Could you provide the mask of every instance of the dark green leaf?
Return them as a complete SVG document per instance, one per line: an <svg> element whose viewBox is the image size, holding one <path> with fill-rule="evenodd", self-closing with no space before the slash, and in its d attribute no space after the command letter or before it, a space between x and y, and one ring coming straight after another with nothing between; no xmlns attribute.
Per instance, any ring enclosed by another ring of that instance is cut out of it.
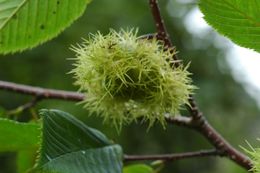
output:
<svg viewBox="0 0 260 173"><path fill-rule="evenodd" d="M40 172L77 173L105 173L109 172L114 173L121 173L122 169L122 151L121 147L117 145L113 145L102 133L95 129L89 127L69 114L58 110L42 110L40 113L42 117L43 121L42 144L39 163L37 167Z"/></svg>
<svg viewBox="0 0 260 173"><path fill-rule="evenodd" d="M42 165L40 169L43 170L40 172L70 173L121 173L122 171L122 151L120 146L116 145L112 145L106 147L94 149L83 150L76 152L68 153L56 158L52 159L48 162L46 164Z"/></svg>

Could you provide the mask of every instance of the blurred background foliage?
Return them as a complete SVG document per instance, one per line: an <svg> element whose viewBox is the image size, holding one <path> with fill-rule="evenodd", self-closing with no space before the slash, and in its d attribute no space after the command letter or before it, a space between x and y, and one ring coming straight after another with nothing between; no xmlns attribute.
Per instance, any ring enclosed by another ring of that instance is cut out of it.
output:
<svg viewBox="0 0 260 173"><path fill-rule="evenodd" d="M253 99L247 94L242 86L232 78L230 68L227 63L224 55L225 49L218 49L213 42L214 33L210 32L204 37L197 37L189 33L184 25L183 20L190 10L196 6L196 2L191 0L180 1L174 0L165 0L160 2L161 10L170 35L177 48L179 56L183 59L184 64L191 62L190 69L194 83L199 88L196 92L195 97L202 111L212 125L229 141L238 149L240 145L246 147L245 139L254 145L257 145L256 138L260 136L257 130L257 125L259 121L259 109ZM138 27L140 35L155 32L155 28L150 11L147 0L115 0L111 1L103 0L94 0L87 8L85 14L63 33L56 38L36 48L20 53L0 57L0 80L4 80L23 84L43 87L76 91L77 89L73 84L73 80L72 75L68 74L72 67L74 53L68 48L72 45L82 42L82 38L87 38L89 34L99 31L104 34L109 32L109 28L116 29ZM169 125L165 131L159 124L147 131L147 124L133 124L123 127L122 133L118 134L114 128L107 124L103 124L101 119L94 117L88 117L88 112L82 108L82 106L73 102L69 102L57 100L44 100L35 107L36 111L42 108L53 108L63 110L75 115L90 126L99 129L116 142L123 146L125 153L131 154L166 153L191 151L201 149L212 148L205 139L195 132L185 128ZM242 173L246 172L227 159L223 158L200 158L196 159L184 160L166 164L161 173L186 173L190 172L209 173L229 172ZM0 90L0 105L1 109L10 110L30 100L32 97ZM0 153L0 173L15 173L17 168L15 163L16 153ZM31 116L31 112L27 111L14 117L12 117L20 121L28 121ZM182 114L188 114L184 110Z"/></svg>

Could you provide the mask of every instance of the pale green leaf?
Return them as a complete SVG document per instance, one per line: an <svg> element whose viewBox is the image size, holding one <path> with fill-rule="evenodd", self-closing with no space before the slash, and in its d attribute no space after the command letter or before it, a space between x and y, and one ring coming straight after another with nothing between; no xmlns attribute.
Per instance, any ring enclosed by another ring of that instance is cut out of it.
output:
<svg viewBox="0 0 260 173"><path fill-rule="evenodd" d="M244 47L253 49L260 52L260 1L258 0L200 0L199 6L204 15L204 19L211 25L220 33L226 36L239 45Z"/></svg>
<svg viewBox="0 0 260 173"><path fill-rule="evenodd" d="M8 53L12 52L21 51L28 48L31 48L48 40L56 36L67 27L75 20L82 15L84 11L86 6L91 0L0 0L0 53Z"/></svg>
<svg viewBox="0 0 260 173"><path fill-rule="evenodd" d="M40 158L37 167L40 172L70 173L107 173L105 172L121 173L122 169L122 161L123 155L121 147L117 145L115 145L109 140L103 134L97 130L89 127L69 114L58 110L42 110L40 113L43 120L42 143L40 154Z"/></svg>
<svg viewBox="0 0 260 173"><path fill-rule="evenodd" d="M123 172L124 173L153 173L156 171L152 170L154 169L144 164L134 164L136 165L131 165L124 167Z"/></svg>
<svg viewBox="0 0 260 173"><path fill-rule="evenodd" d="M40 127L38 124L32 123L21 123L14 121L6 119L0 118L0 152L7 151L14 151L30 149L35 148L38 146L40 137Z"/></svg>

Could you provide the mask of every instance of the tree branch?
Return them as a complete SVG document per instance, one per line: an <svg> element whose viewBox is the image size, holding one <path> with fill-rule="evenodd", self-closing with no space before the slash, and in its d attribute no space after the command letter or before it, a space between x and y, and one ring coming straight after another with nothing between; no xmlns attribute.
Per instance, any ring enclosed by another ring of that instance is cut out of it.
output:
<svg viewBox="0 0 260 173"><path fill-rule="evenodd" d="M170 38L169 40L169 36L166 30L166 28L164 24L164 22L161 16L159 8L157 1L158 0L150 0L150 5L154 20L156 25L158 38L164 42L166 48L170 48L173 47ZM176 60L178 60L179 59L175 56L177 56L176 54L173 58Z"/></svg>
<svg viewBox="0 0 260 173"><path fill-rule="evenodd" d="M240 152L227 142L205 119L199 123L188 117L180 116L176 116L178 117L166 117L166 121L171 124L182 126L193 129L195 130L201 134L219 151L221 151L223 157L224 156L225 156L229 158L241 166L247 169L247 170L251 170L252 166L252 161L245 155Z"/></svg>
<svg viewBox="0 0 260 173"><path fill-rule="evenodd" d="M169 116L165 116L166 121L171 124L175 124L181 126L187 127L190 128L194 128L193 122L191 118L190 117L180 116L174 116L176 117Z"/></svg>
<svg viewBox="0 0 260 173"><path fill-rule="evenodd" d="M82 101L84 98L84 94L79 93L75 92L71 92L67 91L50 89L44 89L44 88L28 86L4 81L0 81L0 89L2 89L19 93L36 96L42 99L60 99L72 101Z"/></svg>
<svg viewBox="0 0 260 173"><path fill-rule="evenodd" d="M124 157L124 161L128 162L129 161L134 161L151 160L158 160L169 161L173 161L190 158L206 157L213 156L222 156L222 153L219 151L215 149L211 149L213 150L204 150L193 152L188 152L175 154L171 154L153 155L125 155Z"/></svg>
<svg viewBox="0 0 260 173"><path fill-rule="evenodd" d="M202 113L199 109L192 95L190 95L189 102L189 107L187 104L187 107L189 111L192 118L192 123L197 131L204 135L204 137L208 139L209 142L219 150L224 152L225 155L242 167L243 167L249 171L252 167L252 161L246 156L234 148L208 123ZM161 16L160 11L157 0L149 0L149 2L157 30L157 33L164 43L166 48L173 50L173 44L172 44ZM177 54L174 54L173 58L176 62L173 64L171 64L173 68L180 65L180 62L178 57Z"/></svg>
<svg viewBox="0 0 260 173"><path fill-rule="evenodd" d="M252 169L253 164L249 157L240 152L236 149L223 138L206 120L204 120L202 124L194 128L198 131L198 132L202 134L214 147L220 151L222 151L224 156L225 156L232 160L242 167L248 170L248 171Z"/></svg>

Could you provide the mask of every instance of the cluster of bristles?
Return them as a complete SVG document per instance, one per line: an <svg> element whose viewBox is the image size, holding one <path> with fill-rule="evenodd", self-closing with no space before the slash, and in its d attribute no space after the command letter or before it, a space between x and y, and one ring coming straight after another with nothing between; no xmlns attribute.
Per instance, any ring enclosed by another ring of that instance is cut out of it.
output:
<svg viewBox="0 0 260 173"><path fill-rule="evenodd" d="M247 143L250 148L248 149L247 149L243 147L242 148L245 152L249 154L249 155L252 160L252 169L248 171L255 173L260 173L260 148L256 148L252 147L247 141ZM257 140L260 141L260 139Z"/></svg>
<svg viewBox="0 0 260 173"><path fill-rule="evenodd" d="M182 104L187 104L189 95L194 88L191 84L191 80L188 76L189 74L183 66L179 66L172 69L169 64L177 63L171 60L175 52L163 49L163 44L155 39L150 40L137 38L137 30L126 31L122 30L118 33L112 29L109 34L105 36L99 33L92 36L82 44L72 49L77 53L75 67L72 72L75 76L76 80L76 84L80 86L80 91L86 93L85 106L90 112L102 116L105 121L112 121L119 129L125 123L129 123L139 118L149 121L151 126L158 119L164 126L165 120L165 114L175 115Z"/></svg>

